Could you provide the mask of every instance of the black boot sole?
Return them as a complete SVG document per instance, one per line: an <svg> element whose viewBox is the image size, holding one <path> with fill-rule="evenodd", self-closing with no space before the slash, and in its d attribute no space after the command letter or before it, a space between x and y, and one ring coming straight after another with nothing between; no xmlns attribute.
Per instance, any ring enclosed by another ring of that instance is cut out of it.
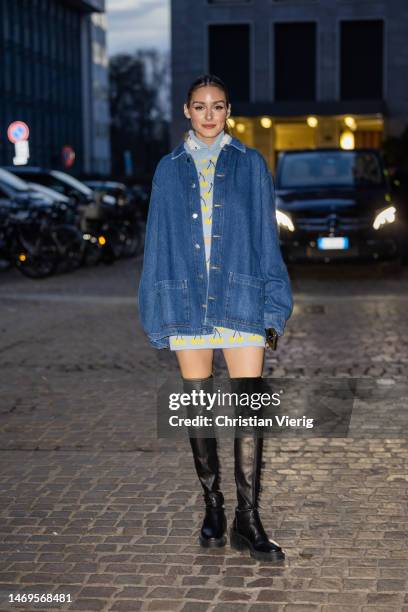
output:
<svg viewBox="0 0 408 612"><path fill-rule="evenodd" d="M200 534L199 538L199 542L202 548L217 548L224 547L226 544L226 536L224 536L220 538L209 538L211 539L203 538Z"/></svg>
<svg viewBox="0 0 408 612"><path fill-rule="evenodd" d="M281 551L262 552L254 550L253 546L249 540L231 528L230 531L230 541L231 547L238 551L249 550L250 556L256 560L262 561L277 562L283 562L285 559L285 554Z"/></svg>

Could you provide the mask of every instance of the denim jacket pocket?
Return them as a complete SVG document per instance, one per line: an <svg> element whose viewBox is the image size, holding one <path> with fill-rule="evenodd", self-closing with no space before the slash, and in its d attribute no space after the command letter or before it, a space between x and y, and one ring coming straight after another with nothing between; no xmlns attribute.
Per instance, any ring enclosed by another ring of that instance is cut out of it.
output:
<svg viewBox="0 0 408 612"><path fill-rule="evenodd" d="M165 327L189 324L190 320L189 288L187 279L181 280L162 280L156 282L156 288L158 292L161 310L161 318L163 327Z"/></svg>
<svg viewBox="0 0 408 612"><path fill-rule="evenodd" d="M264 289L265 284L263 279L255 276L230 271L228 277L225 312L227 319L238 322L253 324L262 324L264 316L264 302L265 298Z"/></svg>

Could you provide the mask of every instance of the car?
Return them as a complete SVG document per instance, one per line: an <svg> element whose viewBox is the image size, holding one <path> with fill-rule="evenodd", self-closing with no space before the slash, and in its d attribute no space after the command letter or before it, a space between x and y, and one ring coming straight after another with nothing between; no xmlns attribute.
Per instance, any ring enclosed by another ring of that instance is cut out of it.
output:
<svg viewBox="0 0 408 612"><path fill-rule="evenodd" d="M127 199L126 185L122 183L114 181L91 180L83 182L94 191L99 193L103 196L108 196L112 197L119 206L123 206L127 204L128 198Z"/></svg>
<svg viewBox="0 0 408 612"><path fill-rule="evenodd" d="M54 190L69 198L73 199L80 204L88 204L94 200L94 192L86 185L74 177L66 173L61 171L32 166L10 166L5 169L26 181L38 183Z"/></svg>
<svg viewBox="0 0 408 612"><path fill-rule="evenodd" d="M331 149L294 150L282 152L278 160L275 179L276 211L282 254L286 261L314 260L323 261L363 259L373 260L399 258L402 235L402 225L399 221L396 203L392 199L386 173L379 150L369 148L353 150Z"/></svg>
<svg viewBox="0 0 408 612"><path fill-rule="evenodd" d="M51 201L62 204L69 204L71 199L61 193L50 188L35 182L27 181L28 187L34 191L42 195L51 199Z"/></svg>
<svg viewBox="0 0 408 612"><path fill-rule="evenodd" d="M146 222L147 218L148 211L151 192L151 186L147 185L134 184L128 188L128 194L129 200L133 202L137 207L143 222Z"/></svg>
<svg viewBox="0 0 408 612"><path fill-rule="evenodd" d="M52 203L52 199L47 194L40 194L37 190L32 188L28 183L7 170L3 168L0 168L0 198L5 199L24 205L44 205Z"/></svg>

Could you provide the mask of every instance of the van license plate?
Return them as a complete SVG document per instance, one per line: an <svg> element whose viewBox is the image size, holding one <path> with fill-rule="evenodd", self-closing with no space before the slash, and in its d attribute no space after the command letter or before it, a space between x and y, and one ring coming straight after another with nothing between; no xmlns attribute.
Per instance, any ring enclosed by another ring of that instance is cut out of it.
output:
<svg viewBox="0 0 408 612"><path fill-rule="evenodd" d="M349 239L346 237L320 237L317 242L318 249L325 250L344 250L349 248Z"/></svg>

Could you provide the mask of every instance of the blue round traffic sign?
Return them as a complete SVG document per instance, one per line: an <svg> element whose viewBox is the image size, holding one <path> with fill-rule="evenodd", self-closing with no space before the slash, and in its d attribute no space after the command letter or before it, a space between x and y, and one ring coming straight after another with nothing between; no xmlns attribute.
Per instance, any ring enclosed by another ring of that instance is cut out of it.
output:
<svg viewBox="0 0 408 612"><path fill-rule="evenodd" d="M21 141L28 140L29 134L29 129L26 123L22 121L14 121L8 126L7 133L9 141L14 144Z"/></svg>

